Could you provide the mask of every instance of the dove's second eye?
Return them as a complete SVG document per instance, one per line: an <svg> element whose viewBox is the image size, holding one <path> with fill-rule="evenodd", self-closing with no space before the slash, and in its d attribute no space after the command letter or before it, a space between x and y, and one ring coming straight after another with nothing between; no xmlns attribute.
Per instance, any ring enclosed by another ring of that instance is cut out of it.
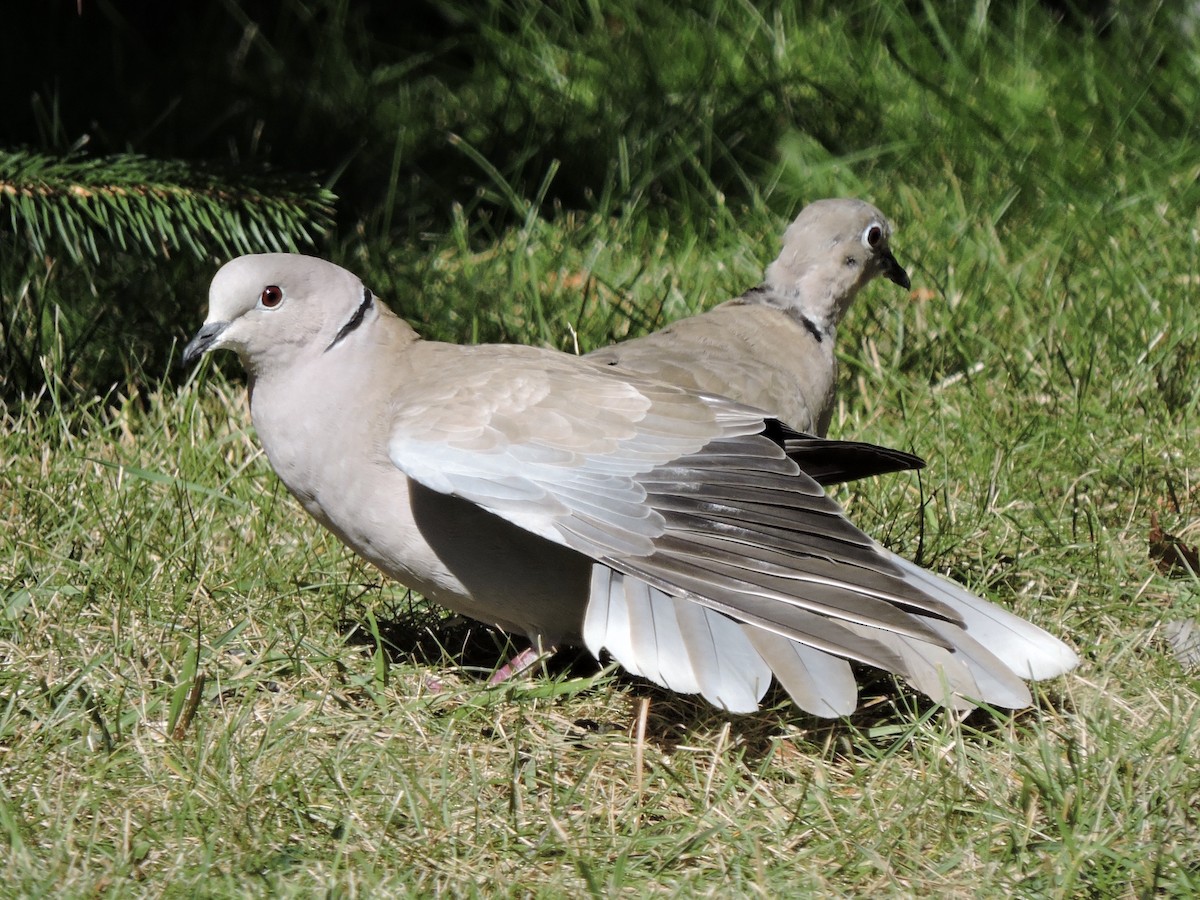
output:
<svg viewBox="0 0 1200 900"><path fill-rule="evenodd" d="M267 309L272 309L280 305L283 299L283 292L281 288L275 285L271 285L264 288L260 297L260 305Z"/></svg>

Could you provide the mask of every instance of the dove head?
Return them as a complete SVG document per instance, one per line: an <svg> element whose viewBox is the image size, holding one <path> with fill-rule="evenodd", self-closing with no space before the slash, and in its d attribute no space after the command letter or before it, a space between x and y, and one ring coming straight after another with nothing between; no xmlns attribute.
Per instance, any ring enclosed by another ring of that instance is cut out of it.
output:
<svg viewBox="0 0 1200 900"><path fill-rule="evenodd" d="M374 307L374 297L357 276L325 260L297 254L273 253L238 257L225 265L214 275L209 294L209 313L203 326L184 350L183 361L186 366L211 349L226 348L236 351L251 376L271 367L284 367L299 359L330 350L365 320Z"/></svg>
<svg viewBox="0 0 1200 900"><path fill-rule="evenodd" d="M906 289L910 287L909 277L892 254L890 247L891 225L884 215L872 205L856 199L827 199L816 201L805 207L785 232L781 254L766 270L766 287L825 330L836 327L860 289L877 276L883 276Z"/></svg>

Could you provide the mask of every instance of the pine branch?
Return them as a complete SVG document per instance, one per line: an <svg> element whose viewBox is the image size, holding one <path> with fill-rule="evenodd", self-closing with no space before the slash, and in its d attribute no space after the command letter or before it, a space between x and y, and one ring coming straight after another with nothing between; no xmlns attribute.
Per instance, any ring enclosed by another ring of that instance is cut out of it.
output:
<svg viewBox="0 0 1200 900"><path fill-rule="evenodd" d="M252 252L293 251L331 227L334 195L310 179L212 168L174 160L155 160L137 155L55 157L36 153L0 151L0 242L7 223L12 235L23 236L32 252L50 256L60 247L75 261L99 261L104 246L126 251L137 249L167 256L180 249L203 257L215 252L226 256Z"/></svg>

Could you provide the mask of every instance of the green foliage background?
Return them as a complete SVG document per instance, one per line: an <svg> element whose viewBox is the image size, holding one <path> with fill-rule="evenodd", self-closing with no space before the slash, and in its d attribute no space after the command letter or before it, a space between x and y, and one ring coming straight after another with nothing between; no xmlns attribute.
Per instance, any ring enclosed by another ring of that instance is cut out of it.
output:
<svg viewBox="0 0 1200 900"><path fill-rule="evenodd" d="M78 260L77 240L90 249L90 292L114 311L162 306L148 295L188 296L172 316L197 309L205 271L234 252L323 235L316 249L355 266L435 338L564 340L564 324L579 317L570 297L534 302L532 322L497 309L495 271L464 280L431 275L447 258L517 240L550 222L579 247L622 239L622 228L677 243L741 237L740 246L771 248L771 232L808 199L835 193L867 193L902 222L934 208L978 208L1006 239L1009 234L1052 235L1074 262L1100 250L1115 217L1167 193L1184 208L1195 195L1196 59L1180 5L1066 11L1033 3L991 4L695 2L669 5L446 0L405 4L319 2L239 3L231 0L183 12L159 3L17 3L10 12L11 33L23 36L0 61L3 182L20 186L54 181L47 155L89 167L87 177L237 184L269 167L288 176L257 187L292 197L295 214L251 215L249 234L177 195L148 227L168 226L161 246L148 234L133 247L109 220L73 208L58 225L38 225L66 194L0 192L6 340L20 346L26 369L53 348L45 329L29 326L60 308L87 322L76 286L43 276L48 259ZM97 391L125 373L76 361L104 355L95 347L60 358L54 368ZM132 357L162 368L173 331L158 326L134 345ZM589 345L617 335L619 316L581 321ZM312 178L338 196L336 228L327 225ZM14 385L28 391L41 377L24 371ZM197 268L171 249L181 244L204 264ZM24 304L26 283L42 285L42 295ZM92 335L77 324L72 347ZM122 327L138 330L137 317L121 316ZM629 292L619 275L613 293Z"/></svg>

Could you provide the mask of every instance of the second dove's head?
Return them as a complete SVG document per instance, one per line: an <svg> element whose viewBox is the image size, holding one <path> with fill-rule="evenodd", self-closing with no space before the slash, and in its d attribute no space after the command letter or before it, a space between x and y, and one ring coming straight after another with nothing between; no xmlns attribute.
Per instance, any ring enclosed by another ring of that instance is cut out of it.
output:
<svg viewBox="0 0 1200 900"><path fill-rule="evenodd" d="M781 254L766 270L767 287L800 305L801 311L821 320L821 325L836 325L860 289L875 277L883 276L906 289L910 287L910 278L894 257L890 248L891 224L877 208L858 199L827 199L816 201L805 207L785 232Z"/></svg>
<svg viewBox="0 0 1200 900"><path fill-rule="evenodd" d="M215 274L209 290L209 310L204 325L184 350L183 361L188 365L206 351L221 348L235 350L251 374L270 363L285 364L304 355L324 352L339 340L348 325L357 324L371 307L374 298L353 273L324 260L298 254L272 253L238 257L225 265Z"/></svg>

